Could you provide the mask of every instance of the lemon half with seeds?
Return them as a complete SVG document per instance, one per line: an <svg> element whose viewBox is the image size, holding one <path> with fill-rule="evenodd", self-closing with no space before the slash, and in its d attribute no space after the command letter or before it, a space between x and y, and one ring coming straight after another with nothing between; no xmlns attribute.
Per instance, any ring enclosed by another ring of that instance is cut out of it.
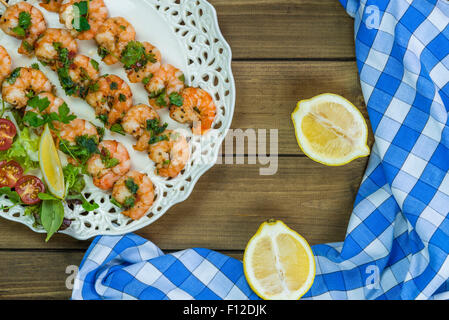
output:
<svg viewBox="0 0 449 320"><path fill-rule="evenodd" d="M39 162L43 177L49 190L51 194L60 199L64 199L65 195L65 187L63 170L56 146L50 131L48 124L46 124L45 128L40 140L39 151Z"/></svg>
<svg viewBox="0 0 449 320"><path fill-rule="evenodd" d="M320 95L308 100L303 100L299 102L295 110L292 114L292 118L295 128L297 141L301 149L309 158L323 164L331 166L338 166L346 164L360 157L364 157L370 155L370 150L367 145L368 135L368 127L363 116L357 108L350 102L341 96L327 93Z"/></svg>
<svg viewBox="0 0 449 320"><path fill-rule="evenodd" d="M243 259L245 276L250 286L257 295L263 299L268 300L297 300L305 294L310 288L313 283L315 276L315 262L312 250L306 240L297 233L289 228L281 221L271 220L262 224L257 232L251 239L246 248Z"/></svg>

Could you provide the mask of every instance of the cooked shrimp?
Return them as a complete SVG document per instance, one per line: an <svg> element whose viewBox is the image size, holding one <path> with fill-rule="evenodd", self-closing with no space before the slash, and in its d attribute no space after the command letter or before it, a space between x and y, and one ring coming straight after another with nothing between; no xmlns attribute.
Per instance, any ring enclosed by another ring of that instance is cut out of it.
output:
<svg viewBox="0 0 449 320"><path fill-rule="evenodd" d="M90 86L94 83L99 79L99 72L98 63L94 60L84 55L76 55L74 59L71 61L68 72L67 78L62 80L64 83L64 88L67 94L73 96L80 97L84 99L87 96Z"/></svg>
<svg viewBox="0 0 449 320"><path fill-rule="evenodd" d="M22 68L24 67L15 69L3 83L2 94L4 100L17 108L22 108L26 106L30 96L43 92L52 92L53 86L43 72L30 68Z"/></svg>
<svg viewBox="0 0 449 320"><path fill-rule="evenodd" d="M122 53L121 61L125 63L125 68L131 83L137 83L142 82L147 83L161 66L161 61L162 57L159 49L148 42L141 43L136 41L130 41Z"/></svg>
<svg viewBox="0 0 449 320"><path fill-rule="evenodd" d="M41 0L40 6L47 10L47 11L54 12L58 13L62 4L62 2L65 0Z"/></svg>
<svg viewBox="0 0 449 320"><path fill-rule="evenodd" d="M106 20L100 27L95 37L95 39L99 46L99 50L98 51L104 62L109 65L119 62L122 52L130 41L135 40L136 33L134 28L128 21L121 17L114 17Z"/></svg>
<svg viewBox="0 0 449 320"><path fill-rule="evenodd" d="M41 11L27 2L19 2L19 3L9 6L3 15L0 20L0 27L5 33L18 39L22 39L22 43L18 50L19 54L30 55L33 53L35 43L38 38L47 28L47 24Z"/></svg>
<svg viewBox="0 0 449 320"><path fill-rule="evenodd" d="M139 151L143 151L148 149L148 143L151 136L148 130L149 121L156 120L159 124L160 118L157 112L150 107L144 104L140 104L133 107L127 112L121 123L123 127L125 132L133 136L138 139L138 141L134 148Z"/></svg>
<svg viewBox="0 0 449 320"><path fill-rule="evenodd" d="M131 167L131 162L129 154L125 146L119 142L111 140L106 140L100 143L99 148L100 154L96 154L91 157L87 163L87 170L92 176L94 185L103 190L108 190L112 188L115 182L116 182L124 175L128 173Z"/></svg>
<svg viewBox="0 0 449 320"><path fill-rule="evenodd" d="M80 0L70 0L62 5L59 12L60 14L60 23L66 26L67 29L71 32L73 36L81 40L90 40L94 38L98 30L108 17L108 10L103 0L91 0L87 2ZM79 16L87 18L87 25L82 25L80 20L77 26L77 21L75 21L75 16ZM87 3L87 13L83 14L81 10L81 3ZM74 10L79 10L77 15ZM75 4L79 4L76 7Z"/></svg>
<svg viewBox="0 0 449 320"><path fill-rule="evenodd" d="M92 138L98 143L99 143L100 138L97 127L90 122L82 119L77 118L69 123L70 124L65 124L61 126L61 130L59 133L60 138L72 144L75 144L78 137L85 136Z"/></svg>
<svg viewBox="0 0 449 320"><path fill-rule="evenodd" d="M59 113L59 107L63 105L65 103L63 99L57 97L52 93L48 92L44 92L37 95L36 96L40 99L47 99L49 103L49 106L45 109L41 111L29 106L28 105L25 109L25 113L29 112L33 112L43 114ZM53 121L53 124L55 128L59 128L59 124L57 121Z"/></svg>
<svg viewBox="0 0 449 320"><path fill-rule="evenodd" d="M113 75L108 75L100 78L92 87L85 100L95 109L97 115L107 126L111 126L121 120L132 106L132 92L128 84L124 80L117 76Z"/></svg>
<svg viewBox="0 0 449 320"><path fill-rule="evenodd" d="M88 121L78 118L73 120L68 124L59 125L56 129L60 129L59 133L54 132L58 139L57 146L70 157L67 161L78 166L79 162L84 163L88 160L91 154L96 152L97 146L102 138L99 133L98 128ZM87 144L89 149L90 150L86 150L90 153L85 155L75 157L72 153L62 148L60 142L62 142L68 148L72 146L83 144L85 148Z"/></svg>
<svg viewBox="0 0 449 320"><path fill-rule="evenodd" d="M55 70L59 69L65 61L62 61L74 57L78 51L78 46L76 41L67 30L54 28L48 28L36 42L36 46L35 53L37 58L43 63L47 64ZM63 52L64 48L68 51L64 54Z"/></svg>
<svg viewBox="0 0 449 320"><path fill-rule="evenodd" d="M4 47L0 45L0 87L4 80L11 72L11 66L12 64L10 55L8 53Z"/></svg>
<svg viewBox="0 0 449 320"><path fill-rule="evenodd" d="M158 136L160 141L149 145L149 156L156 164L156 174L165 177L176 178L182 170L183 170L189 159L190 155L189 145L185 137L180 133L168 130Z"/></svg>
<svg viewBox="0 0 449 320"><path fill-rule="evenodd" d="M188 123L193 125L193 133L198 135L205 134L211 127L216 115L216 107L212 98L205 90L198 88L185 88L182 93L182 97L183 105L181 106L172 105L170 108L170 114L171 118L181 123Z"/></svg>
<svg viewBox="0 0 449 320"><path fill-rule="evenodd" d="M130 171L129 173L118 180L115 184L112 193L112 198L116 201L126 210L121 213L134 220L138 220L147 214L154 201L154 187L152 182L147 175L134 171Z"/></svg>
<svg viewBox="0 0 449 320"><path fill-rule="evenodd" d="M174 95L178 94L184 89L185 85L185 80L183 72L173 66L169 64L164 64L160 69L156 71L154 75L145 87L150 94L149 98L149 102L152 107L158 108L167 107L172 103L170 98Z"/></svg>

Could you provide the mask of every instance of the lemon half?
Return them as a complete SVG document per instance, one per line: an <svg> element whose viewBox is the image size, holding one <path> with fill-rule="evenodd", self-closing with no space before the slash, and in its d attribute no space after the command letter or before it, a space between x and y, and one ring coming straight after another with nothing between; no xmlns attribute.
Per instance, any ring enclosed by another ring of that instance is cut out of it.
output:
<svg viewBox="0 0 449 320"><path fill-rule="evenodd" d="M60 199L64 199L65 195L65 187L63 170L56 146L50 131L48 124L47 124L42 135L40 140L39 151L39 162L43 177L50 192L56 197Z"/></svg>
<svg viewBox="0 0 449 320"><path fill-rule="evenodd" d="M331 166L338 166L346 164L360 157L369 156L370 150L367 145L368 135L368 127L363 116L357 108L350 102L341 96L327 93L320 95L308 100L301 100L292 114L292 118L295 128L297 141L300 147L309 158L323 164Z"/></svg>
<svg viewBox="0 0 449 320"><path fill-rule="evenodd" d="M315 262L312 250L306 240L288 227L281 221L271 220L262 224L257 232L251 239L246 248L243 259L245 276L250 286L257 295L263 299L268 300L297 300L305 294L310 288L313 283L315 275Z"/></svg>

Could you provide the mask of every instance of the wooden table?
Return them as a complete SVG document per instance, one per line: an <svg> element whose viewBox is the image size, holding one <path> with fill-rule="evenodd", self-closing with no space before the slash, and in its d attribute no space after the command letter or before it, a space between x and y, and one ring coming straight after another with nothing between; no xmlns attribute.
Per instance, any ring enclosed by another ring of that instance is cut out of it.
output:
<svg viewBox="0 0 449 320"><path fill-rule="evenodd" d="M264 220L271 218L280 219L302 235L312 244L343 241L356 193L367 164L367 159L359 159L343 167L331 168L316 163L305 157L297 145L290 116L298 100L326 92L337 93L353 101L367 118L359 82L355 60L353 34L353 22L337 0L212 0L217 10L222 31L232 48L234 57L233 68L237 91L236 109L232 128L279 129L279 170L274 176L259 176L260 165L217 165L200 179L189 199L171 209L156 223L137 233L154 242L166 252L193 247L206 247L240 258L247 242ZM32 233L26 226L0 219L0 299L16 299L23 298L68 299L72 292L65 287L67 266L79 264L90 241L81 242L59 234L46 244L43 235Z"/></svg>

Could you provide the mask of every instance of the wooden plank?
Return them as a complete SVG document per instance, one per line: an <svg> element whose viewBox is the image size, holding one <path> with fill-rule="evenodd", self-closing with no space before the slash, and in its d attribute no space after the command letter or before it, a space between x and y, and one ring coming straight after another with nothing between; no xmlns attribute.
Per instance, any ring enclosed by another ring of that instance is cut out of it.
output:
<svg viewBox="0 0 449 320"><path fill-rule="evenodd" d="M299 100L307 99L326 92L342 95L359 108L369 124L369 121L361 89L357 69L356 62L234 62L233 67L236 82L237 94L236 108L231 128L252 129L279 129L279 154L303 154L296 141L291 115ZM373 135L370 131L369 144L373 144Z"/></svg>
<svg viewBox="0 0 449 320"><path fill-rule="evenodd" d="M249 59L260 58L265 59L300 58L343 58L354 57L354 21L345 11L339 1L334 0L233 0L210 0L215 7L219 18L219 24L223 34L232 47L234 59Z"/></svg>
<svg viewBox="0 0 449 320"><path fill-rule="evenodd" d="M71 296L72 291L66 285L67 278L71 276L68 282L70 284L73 277L73 268L67 269L70 266L78 266L83 258L84 252L62 251L1 251L0 256L0 300L5 299L9 299L13 300L20 299L51 299L68 300ZM235 258L242 259L242 252L221 252Z"/></svg>
<svg viewBox="0 0 449 320"><path fill-rule="evenodd" d="M243 250L247 242L263 221L273 218L282 220L305 237L312 244L339 241L343 240L356 193L366 166L367 159L359 159L343 167L327 167L316 163L304 157L280 157L278 173L272 176L261 176L259 170L262 165L217 165L201 178L189 199L169 210L159 221L137 233L154 242L163 249L183 249L193 247L202 247L221 250ZM0 249L19 248L86 248L90 242L76 241L64 235L57 235L48 243L44 243L44 236L33 233L23 226L1 219L0 224Z"/></svg>

